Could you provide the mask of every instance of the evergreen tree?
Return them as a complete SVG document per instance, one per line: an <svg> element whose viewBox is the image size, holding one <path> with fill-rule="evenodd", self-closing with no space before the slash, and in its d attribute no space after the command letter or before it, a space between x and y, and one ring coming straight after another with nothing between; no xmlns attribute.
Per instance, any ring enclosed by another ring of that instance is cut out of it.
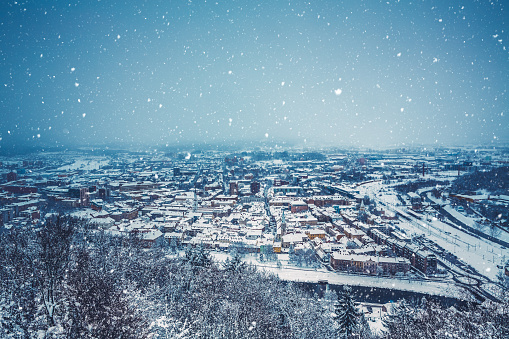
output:
<svg viewBox="0 0 509 339"><path fill-rule="evenodd" d="M395 305L390 312L383 320L383 322L387 330L391 337L397 337L404 336L406 331L413 319L414 315L414 310L408 303L404 298L399 303L399 305Z"/></svg>
<svg viewBox="0 0 509 339"><path fill-rule="evenodd" d="M209 252L205 250L205 248L201 245L199 246L198 246L195 252L194 260L192 264L193 264L193 266L203 267L207 267L211 265L212 264L212 260Z"/></svg>
<svg viewBox="0 0 509 339"><path fill-rule="evenodd" d="M242 272L246 267L247 266L245 262L243 262L241 257L239 253L235 252L232 259L227 258L223 265L225 271L234 272Z"/></svg>
<svg viewBox="0 0 509 339"><path fill-rule="evenodd" d="M190 245L187 249L185 253L184 261L194 267L209 267L212 263L212 259L209 252L204 249L203 245L201 245L193 249Z"/></svg>
<svg viewBox="0 0 509 339"><path fill-rule="evenodd" d="M358 320L357 329L356 331L360 338L366 339L374 337L373 336L373 332L372 334L371 329L364 314L361 314Z"/></svg>
<svg viewBox="0 0 509 339"><path fill-rule="evenodd" d="M171 237L170 242L170 248L172 253L176 253L178 249L178 246L177 241L175 237Z"/></svg>
<svg viewBox="0 0 509 339"><path fill-rule="evenodd" d="M190 245L189 244L186 248L183 260L184 260L184 262L191 264L191 263L193 259L195 254L193 253L195 252L193 247Z"/></svg>
<svg viewBox="0 0 509 339"><path fill-rule="evenodd" d="M295 264L297 260L297 256L295 252L295 248L293 243L290 243L289 250L289 263L294 264Z"/></svg>
<svg viewBox="0 0 509 339"><path fill-rule="evenodd" d="M350 287L345 286L343 293L339 296L338 301L335 305L335 314L334 319L338 324L340 333L350 336L357 328L358 318L360 314L355 305L355 302L352 297Z"/></svg>

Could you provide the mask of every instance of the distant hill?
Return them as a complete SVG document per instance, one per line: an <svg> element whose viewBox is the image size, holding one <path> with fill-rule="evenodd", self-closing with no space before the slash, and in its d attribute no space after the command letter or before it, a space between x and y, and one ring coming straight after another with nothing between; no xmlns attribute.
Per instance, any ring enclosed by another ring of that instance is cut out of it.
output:
<svg viewBox="0 0 509 339"><path fill-rule="evenodd" d="M478 171L466 174L455 180L452 184L451 191L456 193L465 194L477 191L478 190L484 190L488 191L492 194L497 195L501 194L505 195L509 195L509 167L506 166L497 168L484 172Z"/></svg>

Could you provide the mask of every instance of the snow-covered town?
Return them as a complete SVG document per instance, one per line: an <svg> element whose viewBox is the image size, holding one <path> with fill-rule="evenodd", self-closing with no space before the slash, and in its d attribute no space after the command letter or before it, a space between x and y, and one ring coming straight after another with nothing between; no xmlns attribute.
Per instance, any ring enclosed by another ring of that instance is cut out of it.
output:
<svg viewBox="0 0 509 339"><path fill-rule="evenodd" d="M306 339L509 338L509 114L508 1L293 0L67 1L2 0L0 8L0 338L15 339L170 339L221 338Z"/></svg>
<svg viewBox="0 0 509 339"><path fill-rule="evenodd" d="M506 180L508 155L504 150L472 149L396 150L384 152L247 151L234 153L199 151L170 154L117 152L113 155L97 155L92 152L42 153L29 158L9 158L2 161L1 225L3 230L20 227L36 227L47 213L66 213L84 220L95 230L122 237L138 236L146 247L165 246L173 253L181 253L185 248L201 246L214 253L218 260L223 260L234 251L242 254L245 260L277 274L284 280L384 287L454 297L469 295L475 300L496 299L497 275L508 275L509 241L507 188L491 185L474 190L461 179L474 175L483 176L499 173L500 180Z"/></svg>

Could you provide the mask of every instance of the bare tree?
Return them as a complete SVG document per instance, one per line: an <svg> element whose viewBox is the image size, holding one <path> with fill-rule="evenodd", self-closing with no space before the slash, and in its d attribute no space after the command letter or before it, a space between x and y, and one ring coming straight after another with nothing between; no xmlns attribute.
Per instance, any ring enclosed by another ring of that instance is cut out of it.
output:
<svg viewBox="0 0 509 339"><path fill-rule="evenodd" d="M76 254L69 272L67 293L68 303L67 321L64 322L66 329L67 338L143 338L147 336L148 326L144 316L132 306L129 300L129 295L135 295L133 291L129 294L124 292L125 284L116 280L115 275L100 269L98 262L94 263L87 249L79 249Z"/></svg>
<svg viewBox="0 0 509 339"><path fill-rule="evenodd" d="M38 291L37 281L33 274L33 262L29 252L33 250L31 243L33 233L20 229L13 229L8 232L0 234L0 336L4 336L13 335L25 338L37 328L37 313L38 305L36 300Z"/></svg>
<svg viewBox="0 0 509 339"><path fill-rule="evenodd" d="M69 263L69 259L74 230L78 225L77 220L66 216L57 215L47 218L37 234L37 241L38 249L37 254L33 261L37 264L34 267L35 276L38 281L39 292L43 303L46 316L49 328L55 326L55 312L58 308L60 299L59 290Z"/></svg>

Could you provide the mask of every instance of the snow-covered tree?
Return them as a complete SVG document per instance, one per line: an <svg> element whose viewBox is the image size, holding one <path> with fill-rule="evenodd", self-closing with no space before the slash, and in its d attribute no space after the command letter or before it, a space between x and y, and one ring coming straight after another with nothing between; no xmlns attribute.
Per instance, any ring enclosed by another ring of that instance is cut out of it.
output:
<svg viewBox="0 0 509 339"><path fill-rule="evenodd" d="M190 246L186 249L184 260L192 266L195 267L209 267L212 263L212 259L209 252L202 246L204 245L200 245L195 248Z"/></svg>
<svg viewBox="0 0 509 339"><path fill-rule="evenodd" d="M125 288L126 282L117 281L114 271L107 272L100 270L87 249L81 249L76 254L73 267L69 270L67 284L67 310L62 322L67 338L143 338L147 336L147 322L140 309L136 309L130 302L129 297L136 295L135 291L126 292Z"/></svg>
<svg viewBox="0 0 509 339"><path fill-rule="evenodd" d="M297 256L295 252L295 247L293 243L290 243L289 250L289 263L294 264L296 264L297 260Z"/></svg>
<svg viewBox="0 0 509 339"><path fill-rule="evenodd" d="M361 314L359 318L358 317L358 322L356 331L355 331L359 338L366 339L372 338L373 336L371 329L364 314Z"/></svg>
<svg viewBox="0 0 509 339"><path fill-rule="evenodd" d="M334 319L337 323L339 327L339 332L348 336L352 334L356 330L360 314L356 306L353 298L351 294L351 287L345 286L343 292L339 295L338 300L335 305L335 314Z"/></svg>
<svg viewBox="0 0 509 339"><path fill-rule="evenodd" d="M34 256L35 247L32 245L35 240L32 232L28 232L24 230L14 228L7 232L0 232L0 337L28 337L41 323L38 315L39 303L38 305L39 293L38 282L33 273L35 263L32 259Z"/></svg>
<svg viewBox="0 0 509 339"><path fill-rule="evenodd" d="M239 253L237 252L233 255L232 259L228 258L226 260L223 264L225 271L234 272L242 272L247 266L247 265L242 259Z"/></svg>
<svg viewBox="0 0 509 339"><path fill-rule="evenodd" d="M172 253L176 253L178 249L177 239L175 237L171 237L170 240L170 244L169 242L170 249Z"/></svg>
<svg viewBox="0 0 509 339"><path fill-rule="evenodd" d="M38 263L35 267L35 276L37 277L40 294L42 299L49 328L55 326L55 313L59 305L61 296L59 294L60 286L64 279L64 276L68 268L70 254L74 231L77 226L77 220L64 216L58 215L47 219L37 234L37 244L38 246L37 257L33 259Z"/></svg>
<svg viewBox="0 0 509 339"><path fill-rule="evenodd" d="M405 328L407 328L411 322L414 314L414 310L408 303L404 298L398 304L393 306L389 311L388 315L383 320L385 327L389 333L393 335L405 332Z"/></svg>

